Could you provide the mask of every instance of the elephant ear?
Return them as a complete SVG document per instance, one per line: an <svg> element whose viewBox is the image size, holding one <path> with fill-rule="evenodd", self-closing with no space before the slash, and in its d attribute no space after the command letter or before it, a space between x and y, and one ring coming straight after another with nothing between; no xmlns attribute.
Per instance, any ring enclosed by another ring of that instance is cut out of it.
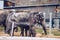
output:
<svg viewBox="0 0 60 40"><path fill-rule="evenodd" d="M18 22L19 22L21 16L20 13L17 13L13 15L12 14L11 21Z"/></svg>

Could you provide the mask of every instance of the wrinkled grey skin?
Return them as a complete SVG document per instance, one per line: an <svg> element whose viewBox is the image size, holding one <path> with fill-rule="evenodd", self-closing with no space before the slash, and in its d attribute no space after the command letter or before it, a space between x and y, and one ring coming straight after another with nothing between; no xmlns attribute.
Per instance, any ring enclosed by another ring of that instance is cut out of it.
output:
<svg viewBox="0 0 60 40"><path fill-rule="evenodd" d="M7 18L9 13L3 12L5 13L1 13L0 16L0 26L1 24L4 28L4 31L5 33L10 33L8 32L7 32L8 28L9 28L11 29L9 26L11 26L11 23L7 21L9 19ZM7 25L9 27L7 28Z"/></svg>
<svg viewBox="0 0 60 40"><path fill-rule="evenodd" d="M9 20L9 17L11 21L16 23L13 25L15 25L14 28L18 27L18 25L21 29L21 33L23 37L24 36L23 32L24 34L24 29L26 29L26 32L29 28L29 25L31 24L25 24L26 22L29 23L28 21L29 17L28 13L27 15L23 15L23 16L22 18L20 14L17 16L12 17L13 15L13 13L9 13L11 14L8 14L6 22L7 23L6 30L7 28L6 32L10 34L12 29L12 24ZM14 29L13 31L13 36L14 34ZM27 16L27 17L26 18L26 16ZM27 26L28 26L28 27L27 28ZM27 37L27 34L26 35Z"/></svg>
<svg viewBox="0 0 60 40"><path fill-rule="evenodd" d="M4 32L6 32L6 22L7 14L3 13L1 13L0 16L0 25L3 25L4 29Z"/></svg>
<svg viewBox="0 0 60 40"><path fill-rule="evenodd" d="M21 15L24 16L22 18L20 14L19 16L15 17L17 16L13 16L16 18L14 18L10 20L15 22L15 26L18 27L18 25L21 29L21 35L24 36L24 28L25 30L25 36L27 36L27 33L28 29L30 34L28 35L34 37L36 36L36 34L35 30L32 29L37 22L38 24L42 25L43 29L45 33L46 34L47 34L45 26L43 23L43 18L39 16L42 16L38 14L38 12L34 13L29 13L25 15ZM11 22L10 22L7 20L8 21L7 26L7 30L6 31L10 33L12 28L11 26ZM14 34L14 29L13 31L13 36ZM27 21L27 25L26 23ZM22 13L21 12L21 14L22 14ZM8 18L9 18L9 17L8 16ZM41 18L41 19L40 20L40 18ZM40 21L42 22L39 22ZM33 31L33 32L32 33L32 31ZM33 34L34 34L34 35L33 36Z"/></svg>
<svg viewBox="0 0 60 40"><path fill-rule="evenodd" d="M14 14L10 12L7 16L6 21L6 33L10 34L11 35L12 23L13 21L10 19L13 17L10 17ZM16 32L17 32L18 28L14 26L14 29L17 29Z"/></svg>

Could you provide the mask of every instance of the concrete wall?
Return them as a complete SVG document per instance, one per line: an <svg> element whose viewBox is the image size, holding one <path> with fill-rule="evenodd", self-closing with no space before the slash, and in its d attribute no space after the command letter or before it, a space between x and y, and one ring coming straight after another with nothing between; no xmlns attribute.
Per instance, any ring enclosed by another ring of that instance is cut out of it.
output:
<svg viewBox="0 0 60 40"><path fill-rule="evenodd" d="M38 6L36 5L47 4L58 4L59 2L59 0L34 0L36 1L30 0L8 0L10 1L16 4L14 5L17 6L31 6L35 5Z"/></svg>

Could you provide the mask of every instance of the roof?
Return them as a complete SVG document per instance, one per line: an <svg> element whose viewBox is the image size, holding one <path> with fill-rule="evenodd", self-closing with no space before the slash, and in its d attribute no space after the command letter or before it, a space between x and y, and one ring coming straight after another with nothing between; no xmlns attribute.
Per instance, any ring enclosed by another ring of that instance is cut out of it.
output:
<svg viewBox="0 0 60 40"><path fill-rule="evenodd" d="M60 4L42 4L38 6L22 6L18 7L14 6L15 7L11 6L13 7L4 7L4 9L19 9L23 8L21 9L26 8L30 8L41 7L47 7L56 6L60 6Z"/></svg>

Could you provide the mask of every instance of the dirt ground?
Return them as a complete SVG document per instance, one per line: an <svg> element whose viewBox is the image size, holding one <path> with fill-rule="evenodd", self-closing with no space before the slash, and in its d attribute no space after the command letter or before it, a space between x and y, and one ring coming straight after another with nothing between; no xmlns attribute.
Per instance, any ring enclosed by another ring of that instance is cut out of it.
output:
<svg viewBox="0 0 60 40"><path fill-rule="evenodd" d="M36 37L41 37L52 38L60 38L60 36L49 35L45 35L40 33L38 33L37 32ZM0 32L0 36L8 36L10 35L3 33L5 32ZM20 37L20 32L16 32L15 31L14 36Z"/></svg>

